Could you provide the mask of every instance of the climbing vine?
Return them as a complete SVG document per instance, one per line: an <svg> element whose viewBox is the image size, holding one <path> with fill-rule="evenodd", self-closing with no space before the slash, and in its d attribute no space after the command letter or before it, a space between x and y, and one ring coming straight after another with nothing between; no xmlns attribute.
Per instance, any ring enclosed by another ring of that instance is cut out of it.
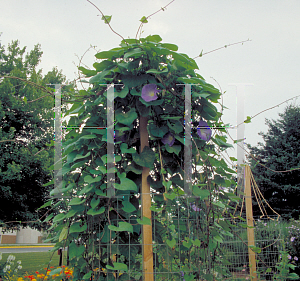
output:
<svg viewBox="0 0 300 281"><path fill-rule="evenodd" d="M119 46L110 50L100 52L95 55L99 61L93 64L94 70L78 67L91 87L79 92L85 99L80 101L76 99L68 113L70 117L68 127L85 127L81 130L77 129L69 130L63 143L62 198L49 201L46 205L54 204L61 212L55 216L49 216L46 221L52 220L52 236L47 241L57 242L55 249L68 246L70 263L74 268L74 279L81 280L142 280L141 226L146 225L153 225L153 245L155 274L159 280L221 280L224 273L222 267L223 257L218 247L226 235L230 235L231 224L223 216L228 216L226 207L229 200L237 200L237 196L230 192L235 183L231 176L235 173L219 154L231 146L227 141L225 126L221 120L222 112L218 112L216 106L221 97L221 92L195 71L199 69L195 60L185 54L179 53L177 44L163 43L160 35L151 35L144 38L122 40ZM188 126L185 122L186 104L186 85L191 85L191 95L190 99L191 117L192 161L190 170L185 172L185 132ZM141 180L143 167L150 168L150 173L147 179L151 187L151 202L152 220L141 215ZM108 84L114 86L114 136L110 135L113 131L108 125L108 102L110 97ZM149 145L140 151L140 121L142 116L147 118L147 131L149 135ZM184 188L184 179L189 172L192 176L189 195ZM114 160L108 153L107 149L110 139L114 139ZM109 177L112 173L115 177L112 192ZM108 25L112 17L103 16L103 19ZM146 23L147 19L143 16L142 23ZM109 166L114 161L114 167Z"/></svg>

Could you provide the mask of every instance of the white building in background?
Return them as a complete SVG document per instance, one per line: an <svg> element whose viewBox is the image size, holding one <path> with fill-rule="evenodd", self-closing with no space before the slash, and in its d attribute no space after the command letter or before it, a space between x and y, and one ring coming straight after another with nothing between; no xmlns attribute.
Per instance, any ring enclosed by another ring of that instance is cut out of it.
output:
<svg viewBox="0 0 300 281"><path fill-rule="evenodd" d="M1 227L0 230L0 244L35 244L42 243L43 237L44 236L43 232L37 231L37 230L27 227L19 230L9 231L3 233Z"/></svg>

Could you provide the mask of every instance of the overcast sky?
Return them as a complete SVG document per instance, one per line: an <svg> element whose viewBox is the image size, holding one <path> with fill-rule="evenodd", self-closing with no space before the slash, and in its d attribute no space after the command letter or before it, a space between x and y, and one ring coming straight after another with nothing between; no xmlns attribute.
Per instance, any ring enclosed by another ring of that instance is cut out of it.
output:
<svg viewBox="0 0 300 281"><path fill-rule="evenodd" d="M245 87L245 116L253 116L259 112L300 94L299 86L300 66L300 1L277 1L273 0L257 1L221 1L175 0L166 10L158 13L150 18L148 23L144 25L142 37L159 33L164 42L179 45L179 52L185 53L192 57L199 55L202 49L204 53L229 44L249 39L252 41L219 50L196 59L200 74L210 83L219 89L216 79L224 93L224 103L229 109L224 112L223 122L235 125L237 116L236 87L229 85L235 83L249 83L254 85ZM21 46L27 46L28 52L35 44L40 43L43 53L41 65L44 75L56 65L70 81L77 77L77 68L79 61L76 55L81 57L91 44L100 52L119 46L121 38L111 32L101 19L100 13L85 0L1 0L0 20L1 44L6 46L13 40L19 40ZM106 1L94 0L94 4L100 8L105 15L112 15L111 26L125 38L134 38L142 16L148 16L170 2L166 0L114 0ZM286 103L254 118L251 124L245 124L245 141L255 146L263 138L257 134L261 131L266 132L265 118L276 120L287 104ZM83 63L92 68L96 51L92 49L83 57ZM231 129L231 135L236 140L236 130ZM295 104L299 105L299 100L294 100Z"/></svg>

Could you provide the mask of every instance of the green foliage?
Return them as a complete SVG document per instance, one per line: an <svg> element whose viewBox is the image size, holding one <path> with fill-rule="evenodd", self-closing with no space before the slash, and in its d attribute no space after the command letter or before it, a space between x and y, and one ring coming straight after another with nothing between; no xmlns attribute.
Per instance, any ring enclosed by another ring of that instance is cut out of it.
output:
<svg viewBox="0 0 300 281"><path fill-rule="evenodd" d="M295 266L292 268L291 272L295 273L299 275L300 275L300 234L299 236L300 230L300 221L291 219L288 226L287 225L286 229L288 232L285 236L285 247L288 254L288 258L289 258L291 264Z"/></svg>
<svg viewBox="0 0 300 281"><path fill-rule="evenodd" d="M282 251L280 251L281 257L280 255L280 260L276 266L278 272L279 273L274 276L274 280L299 280L299 275L295 273L291 273L290 271L295 269L295 265L291 264L289 261L289 254L284 250Z"/></svg>
<svg viewBox="0 0 300 281"><path fill-rule="evenodd" d="M40 45L36 45L29 53L25 54L26 47L20 49L18 40L0 48L0 76L6 76L0 84L0 152L1 156L0 165L0 220L2 224L10 221L14 221L3 225L8 229L19 224L18 220L24 222L21 226L27 226L28 222L37 220L42 214L35 211L44 203L49 193L49 188L42 185L46 183L52 178L52 171L47 170L53 163L54 151L52 146L54 130L53 125L54 120L53 109L54 97L45 95L41 88L50 83L61 83L65 82L65 77L55 68L44 76L37 68L42 56ZM41 227L38 222L31 226ZM12 76L17 78L7 78Z"/></svg>
<svg viewBox="0 0 300 281"><path fill-rule="evenodd" d="M248 146L251 152L265 167L257 165L257 161L249 157L249 161L251 164L251 169L254 176L255 180L267 202L271 205L273 209L285 219L293 218L298 220L300 213L299 207L300 193L300 179L298 170L292 171L293 168L299 168L300 154L300 146L299 142L300 134L300 108L295 106L290 105L285 108L284 114L279 114L280 118L276 121L265 120L269 128L267 133L259 133L263 137L265 144L260 143L257 147ZM260 211L257 203L254 203L254 214L259 215ZM267 168L278 171L292 170L289 172L282 173L272 171ZM271 214L271 210L267 208L268 213Z"/></svg>
<svg viewBox="0 0 300 281"><path fill-rule="evenodd" d="M159 272L172 272L172 266L178 270L185 264L185 279L189 281L204 275L209 281L216 275L221 281L221 261L219 257L219 247L226 235L230 235L230 227L222 222L223 212L230 197L219 185L230 187L234 182L231 178L232 171L220 157L217 151L230 147L222 130L221 114L213 104L217 102L221 94L214 86L209 84L195 71L198 67L195 61L184 54L177 52L178 48L175 44L163 43L160 35L152 35L145 38L123 40L119 47L96 54L96 58L102 60L93 65L96 70L79 69L87 76L93 86L85 91L86 100L76 102L68 113L74 113L78 116L70 118L69 125L78 126L86 120L85 126L107 127L107 97L106 84L115 84L114 89L115 130L122 133L122 139L114 142L115 166L108 173L115 172L114 197L110 196L107 172L108 166L113 160L107 154L107 143L109 130L85 129L81 131L73 130L68 133L64 142L63 185L64 195L59 206L61 213L49 219L52 223L51 229L53 233L49 240L56 242L56 247L70 246L70 262L74 269L74 276L79 280L91 272L95 272L92 276L93 280L101 280L118 271L120 281L128 277L140 279L141 231L142 225L153 225L156 243L163 244L166 248L154 246L154 251L157 256L155 266ZM191 103L193 128L192 187L193 197L187 198L183 189L184 167L184 137L185 89L183 83L199 84L192 87ZM150 168L151 172L148 181L157 194L152 195L152 221L142 216L140 206L141 171L144 167ZM215 135L210 144L202 140L197 133L196 127L201 117L205 119L211 128L215 127ZM149 146L140 151L139 117L148 117ZM142 87L147 84L155 84L161 90L156 101L146 102L141 97ZM175 142L173 146L166 145L161 141L164 135L170 131L175 137ZM93 271L99 262L104 270L97 272ZM130 267L130 276L124 273ZM196 170L196 166L202 166L201 171ZM170 266L166 266L166 261L170 261ZM101 248L98 252L91 250Z"/></svg>

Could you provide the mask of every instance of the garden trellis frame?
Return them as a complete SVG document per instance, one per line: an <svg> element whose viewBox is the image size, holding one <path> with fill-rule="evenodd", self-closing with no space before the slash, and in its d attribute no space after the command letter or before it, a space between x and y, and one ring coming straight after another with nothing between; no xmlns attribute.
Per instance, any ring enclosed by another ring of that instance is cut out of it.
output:
<svg viewBox="0 0 300 281"><path fill-rule="evenodd" d="M281 243L283 239L281 236L281 229L275 226L280 223L280 215L273 210L269 204L265 202L275 214L271 216L267 214L265 209L261 202L263 198L255 182L251 169L248 165L242 165L241 170L244 178L240 177L235 191L243 197L241 206L236 203L235 211L232 218L234 223L245 221L243 228L240 228L235 231L235 237L227 239L223 246L229 258L230 264L225 267L235 274L239 274L234 277L242 277L251 276L253 280L258 280L259 277L271 278L275 274L277 270L275 266L278 261L280 250L283 250ZM259 217L254 218L252 210L253 196L258 202L262 215ZM241 213L237 216L234 214L237 212ZM236 211L239 205L240 210ZM253 188L254 195L251 193Z"/></svg>

